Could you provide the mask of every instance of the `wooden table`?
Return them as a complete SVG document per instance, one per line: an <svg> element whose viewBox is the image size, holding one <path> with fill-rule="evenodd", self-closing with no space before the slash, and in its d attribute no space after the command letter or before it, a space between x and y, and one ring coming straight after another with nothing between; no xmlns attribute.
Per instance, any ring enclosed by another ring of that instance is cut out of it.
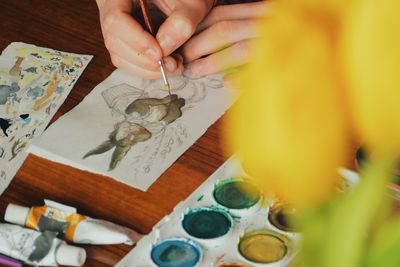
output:
<svg viewBox="0 0 400 267"><path fill-rule="evenodd" d="M177 203L189 195L228 158L223 154L221 145L223 122L219 120L185 153L159 178L147 192L140 191L111 179L59 164L31 155L27 159L4 194L0 198L0 216L2 220L7 203L14 203L27 206L42 205L45 198L76 207L83 214L96 218L105 219L129 227L143 234L147 234L158 221L172 210ZM1 0L0 5L0 50L4 50L9 43L19 41L68 52L88 54L94 55L94 58L77 83L67 99L56 114L55 119L73 108L98 84L102 81L115 69L112 65L107 51L104 46L99 23L97 6L94 0ZM123 245L113 246L86 246L89 258L84 266L112 266L125 255L132 247Z"/></svg>

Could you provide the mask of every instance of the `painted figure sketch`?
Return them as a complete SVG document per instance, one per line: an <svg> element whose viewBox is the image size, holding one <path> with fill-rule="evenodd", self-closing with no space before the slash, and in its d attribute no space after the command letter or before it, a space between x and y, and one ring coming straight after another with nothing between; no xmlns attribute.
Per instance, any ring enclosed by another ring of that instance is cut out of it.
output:
<svg viewBox="0 0 400 267"><path fill-rule="evenodd" d="M33 139L41 134L55 113L64 101L68 94L90 60L91 56L66 53L22 43L11 43L2 53L0 57L0 178L0 194L4 191L26 157L26 148Z"/></svg>
<svg viewBox="0 0 400 267"><path fill-rule="evenodd" d="M161 99L153 98L143 98L134 100L124 111L127 116L134 113L137 114L136 116L141 118L142 122L138 123L126 121L118 122L114 125L114 129L109 136L107 141L102 143L94 149L85 154L83 158L94 155L103 153L115 147L110 160L109 170L113 170L117 166L118 162L122 160L129 151L131 147L140 142L144 142L152 137L152 132L146 128L148 123L159 124L166 126L183 115L181 109L185 104L185 100L175 95L171 95Z"/></svg>
<svg viewBox="0 0 400 267"><path fill-rule="evenodd" d="M147 80L133 76L117 69L113 74L100 84L75 108L52 125L41 138L30 147L30 151L40 156L85 170L111 177L137 188L145 190L185 151L206 131L208 127L220 117L232 103L233 95L231 90L223 87L219 75L201 78L194 77L186 70L182 76L176 77L170 77L171 89L171 96L167 92L161 80Z"/></svg>

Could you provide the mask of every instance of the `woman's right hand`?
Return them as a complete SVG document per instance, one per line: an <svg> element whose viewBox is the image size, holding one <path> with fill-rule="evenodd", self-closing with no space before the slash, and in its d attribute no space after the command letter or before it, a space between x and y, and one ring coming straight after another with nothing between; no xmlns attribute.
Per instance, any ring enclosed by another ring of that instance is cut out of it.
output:
<svg viewBox="0 0 400 267"><path fill-rule="evenodd" d="M190 38L195 31L198 25L203 19L211 8L214 0L192 1L194 0L156 0L152 1L167 17L166 21L161 25L155 38L137 22L131 15L132 9L139 6L138 1L126 0L96 0L99 10L101 27L104 39L105 46L109 51L113 64L117 67L123 69L136 75L150 79L156 79L161 77L158 61L163 57L165 62L166 68L169 75L177 75L183 72L183 61L181 56L170 56L173 52ZM141 12L140 8L134 12Z"/></svg>

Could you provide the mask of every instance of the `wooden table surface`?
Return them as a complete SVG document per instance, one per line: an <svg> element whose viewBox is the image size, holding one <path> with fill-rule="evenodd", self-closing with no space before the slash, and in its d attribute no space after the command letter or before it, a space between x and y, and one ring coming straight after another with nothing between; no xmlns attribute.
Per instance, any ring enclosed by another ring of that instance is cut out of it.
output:
<svg viewBox="0 0 400 267"><path fill-rule="evenodd" d="M108 178L79 170L30 155L14 178L7 190L0 198L0 216L2 220L7 203L14 203L27 206L42 205L45 198L76 207L80 213L96 218L108 220L131 228L146 235L160 219L172 211L176 204L188 196L227 159L221 148L222 132L225 128L223 118L209 128L207 132L160 177L147 192L143 192ZM1 0L0 5L0 50L4 50L9 43L19 41L68 52L94 55L93 59L52 121L73 108L98 84L106 78L115 69L112 65L107 51L104 46L98 16L98 10L94 0ZM86 246L89 258L84 266L112 266L133 247L122 245L108 246Z"/></svg>

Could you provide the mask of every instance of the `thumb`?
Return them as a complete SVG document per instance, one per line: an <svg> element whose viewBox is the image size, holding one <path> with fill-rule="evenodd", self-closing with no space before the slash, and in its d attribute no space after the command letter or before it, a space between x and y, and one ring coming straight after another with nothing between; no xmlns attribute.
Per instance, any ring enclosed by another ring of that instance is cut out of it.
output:
<svg viewBox="0 0 400 267"><path fill-rule="evenodd" d="M210 9L212 5L212 1L198 1L188 0L177 5L165 21L160 27L156 36L156 40L157 39L162 49L164 56L167 56L173 52L179 47L183 44L192 36L196 29L198 24L202 21Z"/></svg>

